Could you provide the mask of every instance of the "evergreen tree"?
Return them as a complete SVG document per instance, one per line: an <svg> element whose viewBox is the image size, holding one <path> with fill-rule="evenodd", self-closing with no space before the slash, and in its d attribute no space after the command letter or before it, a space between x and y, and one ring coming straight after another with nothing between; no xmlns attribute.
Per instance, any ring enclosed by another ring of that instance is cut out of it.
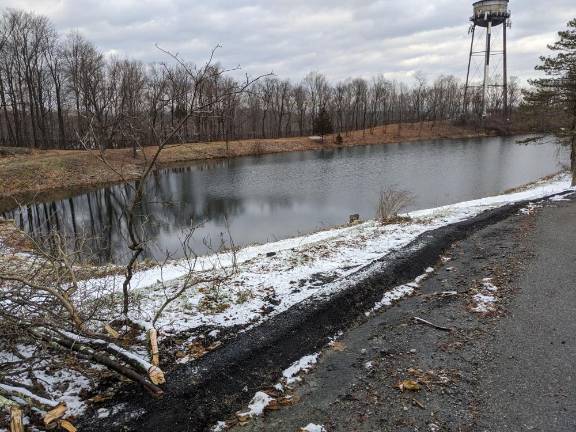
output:
<svg viewBox="0 0 576 432"><path fill-rule="evenodd" d="M315 119L313 124L314 132L322 137L322 142L324 138L324 135L332 133L333 129L331 118L327 110L323 107L319 112Z"/></svg>
<svg viewBox="0 0 576 432"><path fill-rule="evenodd" d="M560 121L556 121L549 131L558 137L562 143L571 147L571 162L572 184L576 186L576 18L569 21L567 30L558 32L559 40L547 47L554 53L549 56L542 56L540 65L535 69L544 72L545 77L529 81L533 88L525 94L526 102L536 109L543 108L542 112L553 112Z"/></svg>

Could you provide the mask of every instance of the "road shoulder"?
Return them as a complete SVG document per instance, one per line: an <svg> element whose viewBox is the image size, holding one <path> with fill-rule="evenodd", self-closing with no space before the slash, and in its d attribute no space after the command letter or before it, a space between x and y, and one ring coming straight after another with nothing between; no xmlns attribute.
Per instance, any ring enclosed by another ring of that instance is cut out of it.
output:
<svg viewBox="0 0 576 432"><path fill-rule="evenodd" d="M576 301L573 279L576 237L576 202L557 201L546 204L544 208L531 208L485 228L454 245L413 297L398 302L395 306L373 314L371 318L346 332L337 343L323 352L315 369L303 378L303 383L290 391L296 403L251 420L241 431L295 431L311 423L325 426L327 431L474 431L573 430L576 419L576 398L572 360L576 354L576 322L572 319ZM421 388L417 391L400 390L397 385L406 380L414 381ZM447 332L415 321L414 316L454 331ZM495 301L479 311L479 300L491 296Z"/></svg>

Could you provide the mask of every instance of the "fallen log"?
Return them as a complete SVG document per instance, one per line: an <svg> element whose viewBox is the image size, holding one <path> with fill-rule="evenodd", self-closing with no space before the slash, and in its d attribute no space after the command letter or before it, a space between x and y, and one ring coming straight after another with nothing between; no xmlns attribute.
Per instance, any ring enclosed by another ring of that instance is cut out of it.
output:
<svg viewBox="0 0 576 432"><path fill-rule="evenodd" d="M11 400L18 399L30 406L38 408L42 410L48 410L52 409L58 405L58 402L39 396L25 388L8 385L0 383L0 395Z"/></svg>
<svg viewBox="0 0 576 432"><path fill-rule="evenodd" d="M136 369L148 375L153 384L157 385L166 383L165 376L163 372L160 368L128 350L125 349L113 343L111 343L101 339L94 339L81 336L68 332L59 331L58 335L69 340L69 342L82 344L89 346L93 349L101 349L119 358Z"/></svg>
<svg viewBox="0 0 576 432"><path fill-rule="evenodd" d="M55 334L50 335L38 330L32 330L33 334L38 338L45 341L51 346L56 349L66 348L77 353L85 359L102 365L126 377L139 384L155 397L159 397L163 395L163 390L132 369L109 357L96 351L93 347L84 345L81 341L70 338L60 333L56 336Z"/></svg>

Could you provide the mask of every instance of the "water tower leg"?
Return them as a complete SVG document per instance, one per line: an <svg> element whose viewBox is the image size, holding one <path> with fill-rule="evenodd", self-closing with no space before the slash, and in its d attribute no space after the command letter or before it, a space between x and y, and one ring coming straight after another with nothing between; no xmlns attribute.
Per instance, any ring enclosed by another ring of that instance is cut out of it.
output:
<svg viewBox="0 0 576 432"><path fill-rule="evenodd" d="M468 111L468 100L469 82L471 63L472 58L473 54L473 50L475 34L475 29L476 25L473 23L472 30L472 35L470 48L469 59L466 78L466 85L464 90L463 111L463 115L467 117Z"/></svg>
<svg viewBox="0 0 576 432"><path fill-rule="evenodd" d="M491 35L492 25L491 21L488 21L487 29L486 34L486 41L485 64L484 72L483 91L482 112L482 116L484 119L487 115L487 95L488 79L490 62L491 48Z"/></svg>
<svg viewBox="0 0 576 432"><path fill-rule="evenodd" d="M507 22L503 22L503 77L504 83L503 81L504 111L504 120L509 121L510 119L509 115L508 98L508 79L507 56Z"/></svg>

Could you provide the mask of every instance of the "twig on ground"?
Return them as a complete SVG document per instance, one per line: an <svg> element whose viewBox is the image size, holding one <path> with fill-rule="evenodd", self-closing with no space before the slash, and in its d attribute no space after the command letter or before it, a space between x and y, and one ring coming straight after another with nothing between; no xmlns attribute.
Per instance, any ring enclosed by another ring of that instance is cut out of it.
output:
<svg viewBox="0 0 576 432"><path fill-rule="evenodd" d="M447 332L454 330L451 328L444 327L437 325L436 325L428 321L418 317L414 317L413 319L417 322L431 327L442 331L449 331Z"/></svg>

